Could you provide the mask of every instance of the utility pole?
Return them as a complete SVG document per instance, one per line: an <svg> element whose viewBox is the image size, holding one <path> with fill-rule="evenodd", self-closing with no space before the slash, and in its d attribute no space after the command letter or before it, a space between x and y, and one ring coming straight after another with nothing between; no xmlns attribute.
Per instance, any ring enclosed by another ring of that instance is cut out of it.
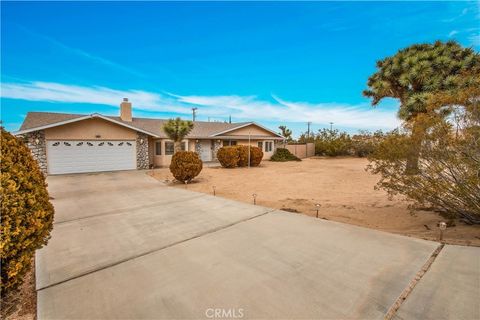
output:
<svg viewBox="0 0 480 320"><path fill-rule="evenodd" d="M198 109L197 107L193 107L192 110L192 116L194 122L196 119L196 110Z"/></svg>
<svg viewBox="0 0 480 320"><path fill-rule="evenodd" d="M334 123L333 122L329 122L330 124L330 131L334 130L333 129L333 125Z"/></svg>
<svg viewBox="0 0 480 320"><path fill-rule="evenodd" d="M308 139L310 138L310 128L311 122L307 122L308 129L307 132L307 141L308 143Z"/></svg>

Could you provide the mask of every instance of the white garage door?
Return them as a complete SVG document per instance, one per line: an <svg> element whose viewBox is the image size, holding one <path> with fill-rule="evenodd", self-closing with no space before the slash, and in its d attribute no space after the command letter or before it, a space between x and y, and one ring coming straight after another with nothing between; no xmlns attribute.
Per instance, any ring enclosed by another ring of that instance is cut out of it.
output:
<svg viewBox="0 0 480 320"><path fill-rule="evenodd" d="M122 141L97 140L93 141L48 141L47 146L47 156L48 174L54 174L77 173L136 169L136 160L135 141L128 140Z"/></svg>

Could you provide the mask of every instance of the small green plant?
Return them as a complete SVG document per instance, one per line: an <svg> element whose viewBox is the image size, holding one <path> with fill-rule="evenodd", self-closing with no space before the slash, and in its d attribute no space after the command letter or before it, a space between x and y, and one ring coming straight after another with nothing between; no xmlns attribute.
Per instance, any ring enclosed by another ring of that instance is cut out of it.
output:
<svg viewBox="0 0 480 320"><path fill-rule="evenodd" d="M53 226L54 208L50 202L45 179L37 163L33 158L30 151L22 141L1 128L1 193L0 197L1 207L1 290L4 295L16 289L22 283L24 275L31 267L31 261L36 250L47 244Z"/></svg>
<svg viewBox="0 0 480 320"><path fill-rule="evenodd" d="M203 163L196 152L188 151L177 151L172 157L171 163L169 168L172 174L177 180L182 182L187 183L194 179L201 171L203 167Z"/></svg>
<svg viewBox="0 0 480 320"><path fill-rule="evenodd" d="M217 158L222 166L226 168L233 168L237 166L239 161L239 149L234 146L228 146L226 147L221 147L217 152Z"/></svg>
<svg viewBox="0 0 480 320"><path fill-rule="evenodd" d="M292 154L288 149L284 148L277 148L274 154L270 159L272 161L280 162L291 161L301 161L301 159Z"/></svg>

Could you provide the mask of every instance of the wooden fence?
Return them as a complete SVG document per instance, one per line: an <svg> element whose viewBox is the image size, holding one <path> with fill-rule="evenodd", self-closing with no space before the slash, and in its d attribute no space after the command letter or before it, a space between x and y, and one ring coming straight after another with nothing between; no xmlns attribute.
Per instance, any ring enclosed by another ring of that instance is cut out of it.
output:
<svg viewBox="0 0 480 320"><path fill-rule="evenodd" d="M314 156L315 154L315 148L314 143L308 143L304 144L289 144L284 147L290 151L290 152L296 156L301 159Z"/></svg>

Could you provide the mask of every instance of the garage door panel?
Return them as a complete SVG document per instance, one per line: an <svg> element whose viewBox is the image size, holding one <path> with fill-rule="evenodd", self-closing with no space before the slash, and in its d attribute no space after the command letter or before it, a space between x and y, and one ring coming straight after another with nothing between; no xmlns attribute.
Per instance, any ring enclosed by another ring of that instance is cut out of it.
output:
<svg viewBox="0 0 480 320"><path fill-rule="evenodd" d="M49 174L79 173L90 172L125 170L136 169L136 162L135 141L119 141L100 140L96 141L48 141L47 148L48 170Z"/></svg>

